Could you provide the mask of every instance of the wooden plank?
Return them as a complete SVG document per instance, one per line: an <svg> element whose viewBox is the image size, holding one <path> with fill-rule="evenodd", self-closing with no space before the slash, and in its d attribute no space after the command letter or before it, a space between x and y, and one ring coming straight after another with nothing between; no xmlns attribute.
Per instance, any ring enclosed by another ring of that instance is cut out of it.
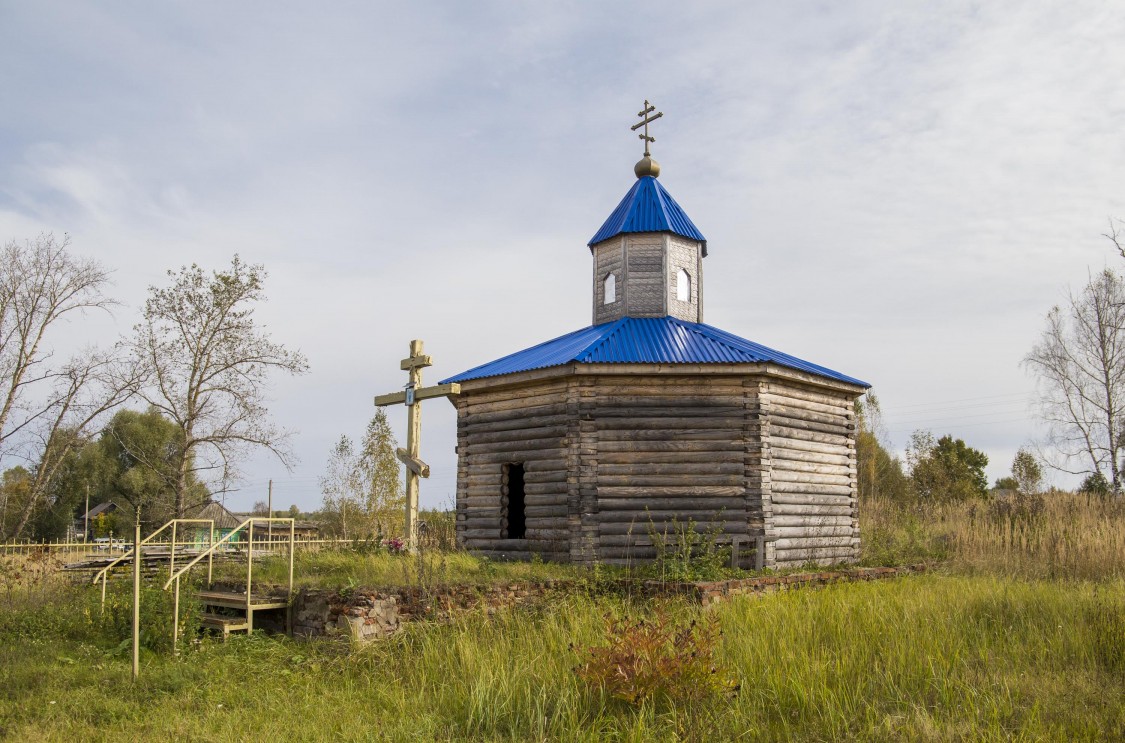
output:
<svg viewBox="0 0 1125 743"><path fill-rule="evenodd" d="M442 385L421 388L414 390L414 398L416 402L439 397L447 397L460 394L461 390L460 383L449 383ZM407 396L405 391L398 392L375 396L374 401L375 406L382 407L394 404L404 404Z"/></svg>
<svg viewBox="0 0 1125 743"><path fill-rule="evenodd" d="M629 488L651 492L655 489L660 490L674 490L678 492L695 491L700 488L726 487L736 489L740 494L743 490L744 475L740 469L739 474L704 475L698 474L687 474L645 475L641 474L619 475L611 475L603 474L600 468L598 474L598 487L600 492L618 492L610 489Z"/></svg>
<svg viewBox="0 0 1125 743"><path fill-rule="evenodd" d="M743 438L727 434L721 438L705 440L695 440L688 434L680 432L675 439L654 439L604 440L599 442L599 455L602 461L610 461L618 454L632 456L640 454L649 454L666 455L670 457L682 455L698 455L704 458L716 452L741 451L745 444ZM689 459L676 459L672 461L693 461Z"/></svg>
<svg viewBox="0 0 1125 743"><path fill-rule="evenodd" d="M693 468L704 468L725 462L741 462L746 448L742 445L737 448L727 447L706 452L693 451L673 452L660 452L644 451L632 452L618 451L607 454L600 444L598 457L600 467L615 466L657 465L682 466Z"/></svg>

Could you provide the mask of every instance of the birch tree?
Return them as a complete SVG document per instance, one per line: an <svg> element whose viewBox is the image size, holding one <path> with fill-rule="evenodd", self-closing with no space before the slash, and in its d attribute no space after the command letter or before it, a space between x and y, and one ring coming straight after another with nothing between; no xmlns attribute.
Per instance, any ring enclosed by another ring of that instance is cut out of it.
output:
<svg viewBox="0 0 1125 743"><path fill-rule="evenodd" d="M1073 474L1102 475L1114 492L1122 492L1121 452L1125 444L1125 284L1116 273L1107 269L1092 277L1078 294L1071 293L1065 305L1053 307L1047 315L1047 325L1038 343L1024 359L1024 365L1037 377L1039 414L1049 426L1048 441L1057 456L1056 461L1048 460L1049 466Z"/></svg>
<svg viewBox="0 0 1125 743"><path fill-rule="evenodd" d="M273 374L301 375L308 371L305 356L274 342L254 320L254 308L265 299L263 287L267 274L263 266L244 264L236 254L229 269L207 273L197 265L168 272L170 287L150 287L143 315L127 345L131 355L130 369L137 374L136 394L175 423L183 433L174 490L174 514L181 516L194 505L190 498L193 477L206 481L213 492L226 491L239 474L238 466L252 450L262 448L271 452L288 468L293 459L287 443L291 434L273 423L267 409L266 388Z"/></svg>
<svg viewBox="0 0 1125 743"><path fill-rule="evenodd" d="M71 255L69 236L58 239L49 232L28 241L7 243L0 252L0 461L19 460L30 472L27 495L13 513L7 501L2 508L10 517L4 537L20 538L39 509L49 504L49 491L61 463L103 421L103 415L117 406L128 396L119 375L112 372L117 359L110 353L90 348L60 362L53 338L60 326L93 310L107 310L115 303L105 293L110 273L97 261Z"/></svg>

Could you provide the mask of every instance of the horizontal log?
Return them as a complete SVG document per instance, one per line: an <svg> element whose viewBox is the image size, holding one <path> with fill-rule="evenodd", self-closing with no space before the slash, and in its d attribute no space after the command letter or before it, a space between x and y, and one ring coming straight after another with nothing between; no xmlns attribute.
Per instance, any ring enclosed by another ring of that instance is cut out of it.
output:
<svg viewBox="0 0 1125 743"><path fill-rule="evenodd" d="M850 516L853 512L853 507L849 505L814 505L779 503L775 502L773 506L773 514L778 515L798 515L796 514L815 516Z"/></svg>
<svg viewBox="0 0 1125 743"><path fill-rule="evenodd" d="M719 462L741 462L744 457L745 449L741 444L735 447L725 443L721 448L717 446L708 451L688 451L670 452L636 451L628 452L619 450L607 453L602 443L598 447L598 460L600 465L665 464L693 464L703 467Z"/></svg>
<svg viewBox="0 0 1125 743"><path fill-rule="evenodd" d="M554 448L531 450L515 450L492 453L479 453L462 455L469 468L506 463L523 463L529 467L533 463L538 463L542 469L561 470L566 469L566 448Z"/></svg>
<svg viewBox="0 0 1125 743"><path fill-rule="evenodd" d="M641 409L648 410L654 408L673 410L688 408L693 410L716 408L742 409L746 402L745 397L741 392L729 395L715 394L694 395L673 389L660 393L654 390L654 394L611 394L603 396L599 393L597 408L598 414L615 409Z"/></svg>
<svg viewBox="0 0 1125 743"><path fill-rule="evenodd" d="M564 541L569 539L571 535L568 528L556 528L534 527L529 524L526 531L526 538L529 540L555 540Z"/></svg>
<svg viewBox="0 0 1125 743"><path fill-rule="evenodd" d="M534 493L525 491L525 505L529 507L535 506L540 507L566 505L569 494L567 488L563 488L548 492L538 492Z"/></svg>
<svg viewBox="0 0 1125 743"><path fill-rule="evenodd" d="M820 414L854 418L855 414L853 405L841 403L829 403L809 401L795 395L772 393L766 398L771 409L781 407L818 413Z"/></svg>
<svg viewBox="0 0 1125 743"><path fill-rule="evenodd" d="M851 547L853 543L853 536L835 536L788 538L778 539L774 544L776 550L797 549L810 549L832 547Z"/></svg>
<svg viewBox="0 0 1125 743"><path fill-rule="evenodd" d="M852 405L848 396L831 392L816 391L787 384L771 383L768 390L763 396L773 400L797 399L829 405Z"/></svg>
<svg viewBox="0 0 1125 743"><path fill-rule="evenodd" d="M771 452L776 450L788 458L798 457L807 453L818 454L827 457L838 457L846 460L850 458L853 449L848 448L848 439L842 439L837 442L829 443L798 438L789 438L781 435L775 427L771 427L769 441ZM824 460L828 461L839 461L837 460ZM807 435L806 431L801 434Z"/></svg>
<svg viewBox="0 0 1125 743"><path fill-rule="evenodd" d="M674 439L637 439L621 441L599 440L598 447L600 456L606 461L615 456L634 456L648 454L664 456L691 455L709 456L716 452L739 451L744 450L745 442L740 438L728 435L718 439L696 441L679 432Z"/></svg>
<svg viewBox="0 0 1125 743"><path fill-rule="evenodd" d="M608 535L645 535L650 537L654 534L663 535L669 540L674 539L676 534L683 532L687 529L688 521L684 519L674 523L670 522L660 522L639 524L619 523L600 523L599 530L602 540ZM694 520L690 523L697 534L745 534L747 530L746 522ZM705 519L708 514L701 514Z"/></svg>
<svg viewBox="0 0 1125 743"><path fill-rule="evenodd" d="M550 428L561 425L568 425L571 419L564 411L553 415L525 415L517 413L511 413L499 419L491 415L489 420L475 417L458 417L458 436L485 435L516 430L524 430Z"/></svg>
<svg viewBox="0 0 1125 743"><path fill-rule="evenodd" d="M801 527L780 527L776 528L776 532L779 538L786 539L809 537L834 536L842 536L855 537L858 528L851 526L803 526Z"/></svg>
<svg viewBox="0 0 1125 743"><path fill-rule="evenodd" d="M700 426L701 420L730 419L741 420L745 414L745 410L740 406L694 407L678 407L598 406L595 416L597 420L609 422L622 419L657 420L661 421L671 419L692 422Z"/></svg>
<svg viewBox="0 0 1125 743"><path fill-rule="evenodd" d="M828 548L792 549L775 551L775 564L779 567L784 567L796 565L810 561L821 561L829 563L854 559L858 554L858 550L853 547L836 547Z"/></svg>
<svg viewBox="0 0 1125 743"><path fill-rule="evenodd" d="M771 497L773 504L827 505L838 506L845 505L849 506L853 505L851 496L836 495L805 494L774 492Z"/></svg>
<svg viewBox="0 0 1125 743"><path fill-rule="evenodd" d="M481 425L501 422L522 421L525 427L541 427L551 424L546 421L555 422L563 422L569 419L567 415L568 411L566 402L531 406L525 408L490 412L469 412L465 410L459 411L458 421L459 425L464 425L467 431L478 430Z"/></svg>
<svg viewBox="0 0 1125 743"><path fill-rule="evenodd" d="M565 449L566 445L565 437L555 436L546 438L514 437L508 441L476 443L471 436L464 447L459 446L458 453L467 456L482 454L528 451L553 451Z"/></svg>
<svg viewBox="0 0 1125 743"><path fill-rule="evenodd" d="M605 475L680 475L684 476L707 475L743 475L745 466L741 456L733 461L714 458L709 462L639 462L623 464L606 462L599 459L598 466L599 477Z"/></svg>
<svg viewBox="0 0 1125 743"><path fill-rule="evenodd" d="M609 442L646 442L646 445L656 446L664 444L673 445L677 443L716 441L740 441L742 436L742 420L740 419L726 426L702 428L695 426L677 428L673 439L668 433L669 427L645 429L641 428L603 428L598 431L599 447Z"/></svg>
<svg viewBox="0 0 1125 743"><path fill-rule="evenodd" d="M525 509L525 514L528 519L540 517L566 517L569 513L569 507L565 504L561 505L528 505Z"/></svg>
<svg viewBox="0 0 1125 743"><path fill-rule="evenodd" d="M847 474L821 474L795 471L774 467L771 474L772 481L776 487L778 483L802 483L814 485L839 486L850 487L851 477Z"/></svg>
<svg viewBox="0 0 1125 743"><path fill-rule="evenodd" d="M477 446L482 444L503 443L525 439L560 439L566 437L570 427L564 424L547 426L523 427L491 432L473 432L463 437L464 445ZM459 446L463 445L459 441Z"/></svg>
<svg viewBox="0 0 1125 743"><path fill-rule="evenodd" d="M769 412L772 421L784 418L826 425L847 427L853 424L854 415L819 412L787 405L775 404L770 407Z"/></svg>
<svg viewBox="0 0 1125 743"><path fill-rule="evenodd" d="M858 522L854 516L828 516L824 515L816 516L808 514L779 514L775 513L768 520L769 524L775 527L794 526L806 527L817 526L855 526Z"/></svg>
<svg viewBox="0 0 1125 743"><path fill-rule="evenodd" d="M855 492L852 486L819 484L795 483L785 481L771 482L771 487L774 492L813 494L836 495L851 495Z"/></svg>
<svg viewBox="0 0 1125 743"><path fill-rule="evenodd" d="M848 467L854 466L854 458L849 455L852 450L845 447L816 443L815 446L820 447L819 451L812 451L805 449L799 449L781 445L781 440L771 437L768 442L770 458L781 466L786 462L797 462L827 464Z"/></svg>
<svg viewBox="0 0 1125 743"><path fill-rule="evenodd" d="M708 498L745 496L745 488L738 486L657 487L611 486L598 485L599 499L606 498L618 499L631 497L642 498L681 497L699 497Z"/></svg>
<svg viewBox="0 0 1125 743"><path fill-rule="evenodd" d="M465 508L469 509L490 508L495 509L499 507L499 492L497 491L489 496L468 496L461 501L461 505Z"/></svg>
<svg viewBox="0 0 1125 743"><path fill-rule="evenodd" d="M607 492L607 489L626 487L642 489L649 493L653 489L676 489L679 493L685 489L724 487L743 489L743 474L706 475L693 473L681 474L647 475L638 474L630 475L605 475L599 470L597 483L600 492Z"/></svg>
<svg viewBox="0 0 1125 743"><path fill-rule="evenodd" d="M742 417L729 416L712 418L639 417L628 418L595 418L594 423L600 438L612 438L602 432L619 431L635 432L645 430L657 430L665 432L666 437L668 431L684 429L702 429L723 430L733 437L741 436L744 421ZM679 433L674 434L679 438Z"/></svg>
<svg viewBox="0 0 1125 743"><path fill-rule="evenodd" d="M815 422L777 414L771 412L769 418L771 427L775 425L781 428L812 432L846 437L854 432L854 427L849 425Z"/></svg>
<svg viewBox="0 0 1125 743"><path fill-rule="evenodd" d="M482 400L479 396L470 394L467 399L466 414L472 416L483 414L516 410L522 410L532 407L555 404L566 401L566 391L564 386L556 386L552 388L546 388L527 394L521 394L516 391L510 391L502 398L497 397L491 400Z"/></svg>
<svg viewBox="0 0 1125 743"><path fill-rule="evenodd" d="M694 496L644 498L634 497L617 498L601 494L598 498L598 510L603 513L610 512L630 512L650 510L655 511L685 511L732 509L745 508L747 498L727 496L714 497Z"/></svg>
<svg viewBox="0 0 1125 743"><path fill-rule="evenodd" d="M462 530L457 530L460 537L467 540L474 539L498 538L500 534L500 529L482 528L466 528Z"/></svg>
<svg viewBox="0 0 1125 743"><path fill-rule="evenodd" d="M681 510L602 511L596 515L601 524L614 523L628 523L643 524L663 522L670 522L674 520L685 521L690 517L690 513ZM747 521L751 513L743 508L732 508L730 509L702 509L710 520L739 521Z"/></svg>
<svg viewBox="0 0 1125 743"><path fill-rule="evenodd" d="M794 459L771 459L774 473L786 473L782 480L789 480L797 475L819 475L829 477L849 477L853 475L852 466L833 464L828 465L815 462L798 462ZM797 479L793 482L802 482Z"/></svg>
<svg viewBox="0 0 1125 743"><path fill-rule="evenodd" d="M770 431L771 441L774 436L792 440L829 444L846 447L849 441L849 435L822 433L789 426L779 422L770 421Z"/></svg>

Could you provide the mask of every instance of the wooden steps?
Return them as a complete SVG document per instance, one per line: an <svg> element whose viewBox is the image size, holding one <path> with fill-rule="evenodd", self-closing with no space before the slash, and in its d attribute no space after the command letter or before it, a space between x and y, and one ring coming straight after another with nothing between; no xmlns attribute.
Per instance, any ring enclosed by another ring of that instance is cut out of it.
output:
<svg viewBox="0 0 1125 743"><path fill-rule="evenodd" d="M196 592L196 597L205 606L205 611L201 618L201 624L204 628L213 629L220 632L224 641L232 632L243 631L250 633L253 629L254 612L264 610L285 610L285 622L286 634L291 634L291 618L289 608L289 600L287 596L274 594L247 596L246 592L239 592L212 590L205 590ZM215 609L236 613L217 613Z"/></svg>

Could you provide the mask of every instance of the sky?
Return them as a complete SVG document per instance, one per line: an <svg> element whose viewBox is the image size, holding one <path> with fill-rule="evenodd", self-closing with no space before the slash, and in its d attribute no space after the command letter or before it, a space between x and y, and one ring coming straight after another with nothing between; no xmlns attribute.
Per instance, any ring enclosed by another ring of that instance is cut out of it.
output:
<svg viewBox="0 0 1125 743"><path fill-rule="evenodd" d="M226 505L248 510L273 481L275 507L317 508L327 455L340 435L359 437L373 412L372 397L406 384L398 363L416 337L434 359L425 384L590 324L591 263L587 242L631 186L642 145L629 129L646 98L665 114L652 128L663 183L709 240L703 278L708 324L870 382L882 405L889 445L900 451L915 428L953 435L988 454L990 480L1007 474L1015 450L1043 435L1033 409L1035 383L1020 364L1043 330L1045 313L1094 272L1123 263L1103 234L1125 208L1125 13L1109 2L659 2L164 2L0 2L0 241L68 233L75 252L112 268L116 312L74 320L51 339L60 352L89 341L110 345L136 323L149 286L166 284L166 271L194 263L211 270L228 266L234 254L268 269L267 300L255 313L274 340L309 357L307 376L275 379L270 392L273 420L289 430L299 462L289 471L265 453L243 464L244 478ZM433 472L422 484L422 507L451 507L455 487L455 409L443 399L423 404L422 456ZM406 416L401 405L388 411L401 440Z"/></svg>

